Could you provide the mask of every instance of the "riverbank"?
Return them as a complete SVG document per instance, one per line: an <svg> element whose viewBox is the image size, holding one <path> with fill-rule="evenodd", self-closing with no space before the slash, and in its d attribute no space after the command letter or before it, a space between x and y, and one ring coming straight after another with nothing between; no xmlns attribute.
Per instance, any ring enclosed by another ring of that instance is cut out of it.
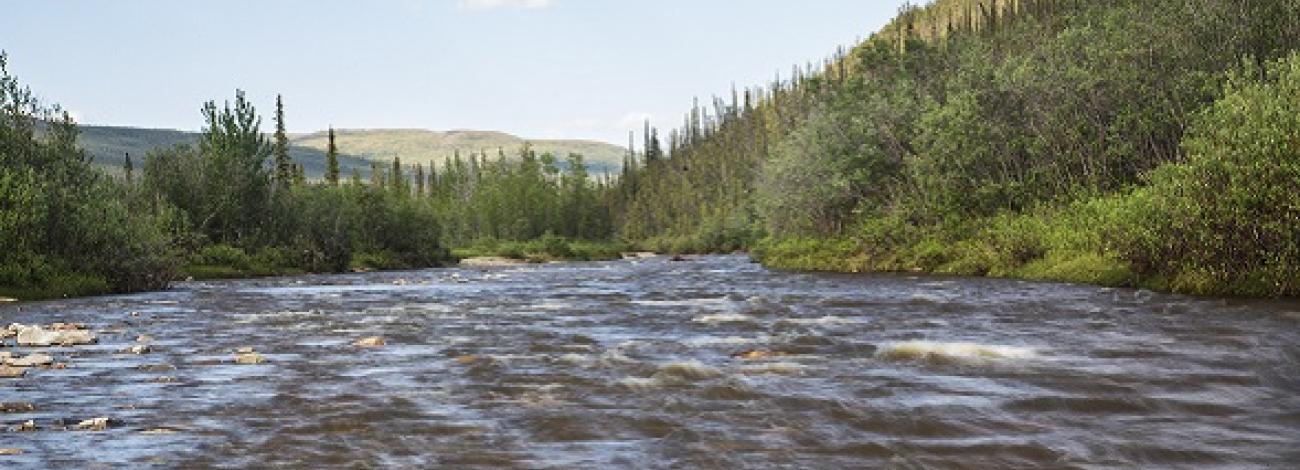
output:
<svg viewBox="0 0 1300 470"><path fill-rule="evenodd" d="M452 250L449 255L432 264L409 263L398 256L386 253L358 253L353 255L348 268L351 272L374 272L454 267L464 260L499 260L494 264L616 260L632 250L631 246L622 242L571 240L559 237L544 237L533 241L482 241ZM231 246L217 245L207 247L176 269L175 280L226 280L292 276L327 272L304 269L301 263L295 262L281 250L265 250L252 254ZM48 280L40 286L0 286L0 299L12 301L35 301L100 296L116 293L104 279L76 274L48 275Z"/></svg>
<svg viewBox="0 0 1300 470"><path fill-rule="evenodd" d="M540 263L560 261L595 261L620 259L625 252L633 251L630 245L621 242L607 241L572 240L559 237L544 237L536 240L526 241L511 241L483 240L467 246L452 249L452 256L458 260L480 258L498 258L522 261L530 263Z"/></svg>

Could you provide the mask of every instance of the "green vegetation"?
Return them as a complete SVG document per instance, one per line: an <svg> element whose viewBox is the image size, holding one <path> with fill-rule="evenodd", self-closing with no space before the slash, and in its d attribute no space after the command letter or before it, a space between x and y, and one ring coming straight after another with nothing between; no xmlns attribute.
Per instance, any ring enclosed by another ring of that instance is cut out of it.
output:
<svg viewBox="0 0 1300 470"><path fill-rule="evenodd" d="M569 154L563 161L522 144L516 157L456 154L441 167L403 164L395 157L390 165L370 164L368 185L355 167L347 184L339 180L342 158L335 143L328 143L324 156L326 179L309 184L285 130L285 104L277 98L274 132L269 138L261 132L261 117L240 91L232 102L203 104L204 128L195 139L147 152L140 165L125 157L120 177L97 169L77 143L79 127L56 108L44 106L9 73L0 54L0 247L0 295L29 299L162 289L177 277L221 278L438 266L453 261L448 242L535 260L611 258L619 245L606 242L612 234L610 181L591 177L582 155Z"/></svg>
<svg viewBox="0 0 1300 470"><path fill-rule="evenodd" d="M0 248L0 295L21 297L82 295L110 290L137 290L164 287L177 267L169 231L179 221L176 212L164 207L136 211L141 200L129 188L95 170L82 150L76 146L77 128L65 112L44 106L8 72L5 55L0 54Z"/></svg>
<svg viewBox="0 0 1300 470"><path fill-rule="evenodd" d="M767 265L782 268L845 271L913 271L1058 280L1219 295L1284 296L1300 294L1300 169L1299 75L1300 1L1224 2L1214 0L1014 1L940 0L923 7L908 7L880 34L816 67L797 68L789 79L714 102L711 111L695 105L682 129L670 132L666 152L656 155L656 133L649 130L641 165L633 158L622 180L616 214L623 236L678 251L730 251L743 244Z"/></svg>

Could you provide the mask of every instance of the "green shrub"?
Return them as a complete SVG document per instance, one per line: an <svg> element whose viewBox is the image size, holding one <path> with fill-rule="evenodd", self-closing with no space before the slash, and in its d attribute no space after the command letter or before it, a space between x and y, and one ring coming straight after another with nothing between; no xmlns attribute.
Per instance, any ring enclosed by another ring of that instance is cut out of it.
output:
<svg viewBox="0 0 1300 470"><path fill-rule="evenodd" d="M1150 186L1134 191L1125 199L1107 233L1108 245L1145 276L1169 279L1170 289L1197 294L1300 295L1300 55L1294 54L1259 70L1250 60L1229 78L1225 96L1198 117L1184 142L1187 162L1163 166L1150 175Z"/></svg>

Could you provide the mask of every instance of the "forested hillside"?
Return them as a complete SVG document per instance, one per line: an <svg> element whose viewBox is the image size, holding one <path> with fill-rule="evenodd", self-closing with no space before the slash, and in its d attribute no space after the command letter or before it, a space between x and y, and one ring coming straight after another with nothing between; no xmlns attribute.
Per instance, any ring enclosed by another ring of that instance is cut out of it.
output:
<svg viewBox="0 0 1300 470"><path fill-rule="evenodd" d="M622 175L618 216L621 235L675 252L749 249L770 266L844 271L907 270L1135 285L1203 294L1300 295L1300 71L1300 1L1155 0L1074 1L1070 0L939 0L923 7L906 7L890 25L866 41L819 64L796 68L784 79L691 109L681 128L661 134L651 129L636 162Z"/></svg>

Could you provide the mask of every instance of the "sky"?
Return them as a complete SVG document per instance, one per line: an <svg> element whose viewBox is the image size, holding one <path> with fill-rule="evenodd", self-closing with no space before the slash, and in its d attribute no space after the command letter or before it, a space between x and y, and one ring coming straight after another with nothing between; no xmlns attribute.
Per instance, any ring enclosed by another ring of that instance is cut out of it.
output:
<svg viewBox="0 0 1300 470"><path fill-rule="evenodd" d="M276 93L284 97L289 132L312 132L328 128L364 129L383 128L499 130L534 139L567 138L626 143L628 130L639 130L646 118L661 128L677 126L695 97L729 96L733 84L740 88L767 83L778 74L787 77L792 66L822 59L881 28L897 11L903 0L348 0L20 0L7 2L0 20L0 48L9 54L9 70L47 102L59 104L83 124L198 130L203 125L199 109L204 101L233 99L235 89L243 89L265 117L264 129L269 128Z"/></svg>

